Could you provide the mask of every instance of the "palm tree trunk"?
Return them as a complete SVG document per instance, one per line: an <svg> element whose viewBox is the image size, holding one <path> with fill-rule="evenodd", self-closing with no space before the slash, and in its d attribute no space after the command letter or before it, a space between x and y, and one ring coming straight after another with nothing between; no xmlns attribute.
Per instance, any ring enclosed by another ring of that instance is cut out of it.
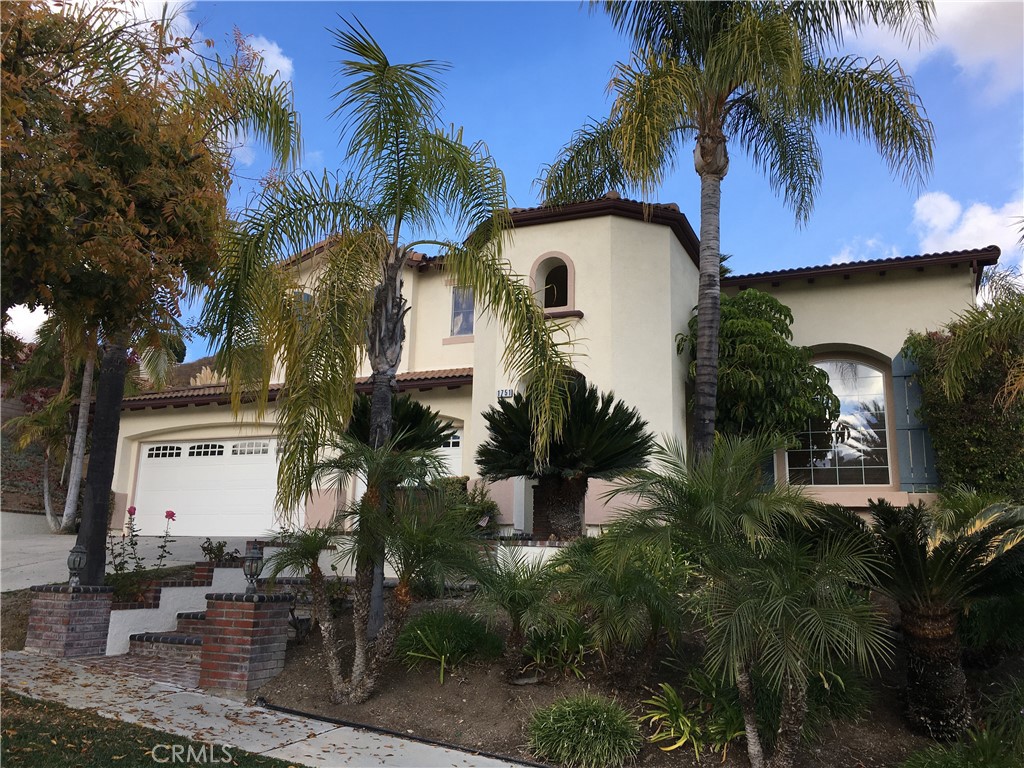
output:
<svg viewBox="0 0 1024 768"><path fill-rule="evenodd" d="M583 510L588 484L587 479L568 479L553 475L540 477L535 498L539 503L539 509L535 509L535 516L539 515L546 519L551 533L563 542L577 538L583 534Z"/></svg>
<svg viewBox="0 0 1024 768"><path fill-rule="evenodd" d="M349 698L352 703L361 703L367 700L376 689L378 680L393 652L398 636L405 624L412 602L411 592L408 583L400 583L394 591L384 623L372 644L367 672L358 685L353 685Z"/></svg>
<svg viewBox="0 0 1024 768"><path fill-rule="evenodd" d="M346 686L338 651L337 627L332 614L330 601L328 597L323 573L317 568L312 568L308 578L313 600L313 605L320 627L325 657L331 684L331 703L339 703L345 698Z"/></svg>
<svg viewBox="0 0 1024 768"><path fill-rule="evenodd" d="M60 527L61 533L69 533L73 529L78 509L78 499L80 490L84 460L95 363L95 353L92 347L92 340L88 339L89 349L85 360L75 440L71 460L66 500Z"/></svg>
<svg viewBox="0 0 1024 768"><path fill-rule="evenodd" d="M368 352L372 373L371 379L370 446L378 449L391 438L393 426L392 397L397 388L396 377L405 338L404 318L408 307L403 296L401 271L405 261L405 250L398 247L389 259L382 282L375 289L374 304L368 331ZM374 639L384 623L384 555L382 542L370 542L373 571L367 626L367 639Z"/></svg>
<svg viewBox="0 0 1024 768"><path fill-rule="evenodd" d="M807 697L806 684L801 680L787 679L784 683L778 732L774 752L767 764L767 768L791 768L800 742L807 711Z"/></svg>
<svg viewBox="0 0 1024 768"><path fill-rule="evenodd" d="M55 515L52 508L50 482L50 449L44 448L43 453L42 482L42 486L44 509L45 516L51 532L56 533L60 531L60 522Z"/></svg>
<svg viewBox="0 0 1024 768"><path fill-rule="evenodd" d="M87 474L81 526L76 540L86 548L86 562L81 577L81 583L88 586L103 585L110 498L119 432L120 409L123 398L128 364L127 357L128 340L126 334L108 338L104 346L97 388L91 456Z"/></svg>
<svg viewBox="0 0 1024 768"><path fill-rule="evenodd" d="M365 688L365 679L369 666L368 658L369 642L367 638L367 628L370 612L371 588L373 580L373 562L366 558L362 558L357 561L353 594L353 619L354 653L350 684L346 692L350 698Z"/></svg>
<svg viewBox="0 0 1024 768"><path fill-rule="evenodd" d="M728 170L728 156L724 137L719 130L700 134L694 153L695 168L701 179L701 200L698 312L696 348L696 363L693 448L698 455L710 451L714 441L717 393L720 313L720 272L721 264L720 239L721 183Z"/></svg>
<svg viewBox="0 0 1024 768"><path fill-rule="evenodd" d="M751 768L764 768L764 757L758 729L755 700L749 667L744 664L740 664L736 674L740 703L744 722L747 745L747 753Z"/></svg>
<svg viewBox="0 0 1024 768"><path fill-rule="evenodd" d="M959 642L957 634L958 611L943 606L939 607L901 606L903 635L907 651L907 716L912 726L927 733L934 738L946 740L958 738L970 726L972 718L966 691L966 679L962 668Z"/></svg>

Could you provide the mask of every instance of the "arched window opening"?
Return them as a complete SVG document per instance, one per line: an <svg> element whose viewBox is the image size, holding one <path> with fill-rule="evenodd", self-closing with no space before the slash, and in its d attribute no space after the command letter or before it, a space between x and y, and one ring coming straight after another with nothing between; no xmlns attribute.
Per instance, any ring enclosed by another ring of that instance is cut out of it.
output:
<svg viewBox="0 0 1024 768"><path fill-rule="evenodd" d="M861 362L850 360L826 360L814 364L828 373L830 386L840 402L840 414L833 422L809 421L806 430L797 435L799 445L787 452L789 482L811 485L889 485L890 478L885 377L882 371Z"/></svg>
<svg viewBox="0 0 1024 768"><path fill-rule="evenodd" d="M567 307L569 303L568 296L568 267L563 263L558 263L549 269L544 280L544 308L554 308Z"/></svg>

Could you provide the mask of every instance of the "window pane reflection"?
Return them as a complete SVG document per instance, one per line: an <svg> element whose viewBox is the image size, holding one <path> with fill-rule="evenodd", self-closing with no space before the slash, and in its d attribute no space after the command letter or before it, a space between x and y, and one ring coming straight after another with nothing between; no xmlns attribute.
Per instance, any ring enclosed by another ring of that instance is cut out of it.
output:
<svg viewBox="0 0 1024 768"><path fill-rule="evenodd" d="M787 453L790 482L817 485L885 485L889 483L888 455L885 410L884 376L880 371L858 362L836 360L817 363L828 375L830 386L840 402L840 415L830 423L823 420L809 422L806 431L797 436L799 446Z"/></svg>

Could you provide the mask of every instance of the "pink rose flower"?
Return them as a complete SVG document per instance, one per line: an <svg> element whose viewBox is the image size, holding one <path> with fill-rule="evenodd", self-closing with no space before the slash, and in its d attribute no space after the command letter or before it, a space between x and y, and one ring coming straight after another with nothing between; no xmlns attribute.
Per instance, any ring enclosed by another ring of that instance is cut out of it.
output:
<svg viewBox="0 0 1024 768"><path fill-rule="evenodd" d="M175 512L172 510L167 510L165 513L165 518L170 521L176 520L175 516Z"/></svg>
<svg viewBox="0 0 1024 768"><path fill-rule="evenodd" d="M136 507L134 505L127 507L127 515L130 517L134 517L136 513Z"/></svg>

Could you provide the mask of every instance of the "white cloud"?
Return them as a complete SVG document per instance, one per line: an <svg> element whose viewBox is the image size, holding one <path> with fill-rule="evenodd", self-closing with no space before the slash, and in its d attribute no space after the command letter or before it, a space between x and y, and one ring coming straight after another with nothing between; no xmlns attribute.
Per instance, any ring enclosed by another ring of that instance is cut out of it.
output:
<svg viewBox="0 0 1024 768"><path fill-rule="evenodd" d="M889 244L875 237L858 237L843 246L841 250L829 259L829 264L833 265L861 261L886 258L895 258L903 255L895 245Z"/></svg>
<svg viewBox="0 0 1024 768"><path fill-rule="evenodd" d="M935 38L909 47L888 30L867 27L857 38L848 39L848 48L867 56L879 55L887 59L897 58L906 69L913 71L922 62L941 53L951 55L956 65L969 78L981 86L981 94L990 101L997 101L1024 88L1024 34L1024 2L956 2L949 1L936 3Z"/></svg>
<svg viewBox="0 0 1024 768"><path fill-rule="evenodd" d="M232 154L236 163L240 166L246 168L250 167L255 163L256 157L255 149L249 145L244 143L239 145L232 150Z"/></svg>
<svg viewBox="0 0 1024 768"><path fill-rule="evenodd" d="M285 55L280 46L275 42L268 40L265 36L247 36L247 43L264 58L264 73L269 75L277 71L286 82L292 80L294 68L292 59Z"/></svg>
<svg viewBox="0 0 1024 768"><path fill-rule="evenodd" d="M919 197L914 206L914 226L918 233L921 251L927 253L979 248L994 244L1000 247L1002 254L1000 265L1022 267L1022 250L1018 242L1021 217L1024 217L1024 193L996 209L985 203L976 202L965 206L944 192L932 192Z"/></svg>
<svg viewBox="0 0 1024 768"><path fill-rule="evenodd" d="M25 305L19 305L8 309L7 320L4 325L6 331L15 335L23 341L31 343L36 341L37 332L39 327L47 318L46 312L41 308L30 311Z"/></svg>

